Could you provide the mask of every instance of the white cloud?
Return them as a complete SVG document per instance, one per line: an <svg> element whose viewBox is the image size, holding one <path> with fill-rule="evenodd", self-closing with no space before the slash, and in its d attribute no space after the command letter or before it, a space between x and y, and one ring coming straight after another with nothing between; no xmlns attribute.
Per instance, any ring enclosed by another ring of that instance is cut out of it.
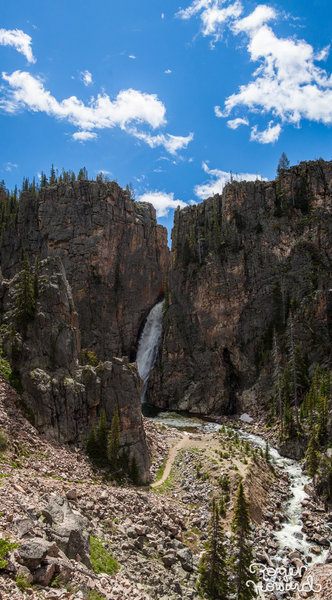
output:
<svg viewBox="0 0 332 600"><path fill-rule="evenodd" d="M5 171L9 172L12 171L12 170L17 168L19 166L15 163L13 163L9 161L5 164Z"/></svg>
<svg viewBox="0 0 332 600"><path fill-rule="evenodd" d="M194 135L195 134L191 133L187 136L175 136L171 134L163 134L151 135L150 133L140 132L133 128L131 128L130 131L136 137L141 140L145 142L152 148L163 146L169 153L174 155L178 150L185 149L188 145L193 139Z"/></svg>
<svg viewBox="0 0 332 600"><path fill-rule="evenodd" d="M77 131L79 132L75 132L72 136L75 141L79 141L83 142L86 141L90 141L97 138L98 137L96 133L95 132L85 131Z"/></svg>
<svg viewBox="0 0 332 600"><path fill-rule="evenodd" d="M164 19L165 18L165 14L163 13L161 13L161 19Z"/></svg>
<svg viewBox="0 0 332 600"><path fill-rule="evenodd" d="M271 20L275 19L277 15L275 10L273 8L266 5L258 5L255 9L250 15L235 22L233 26L235 32L239 32L241 31L249 33L249 34L263 26L266 23Z"/></svg>
<svg viewBox="0 0 332 600"><path fill-rule="evenodd" d="M235 130L240 126L243 125L249 126L249 122L247 118L234 118L236 119L228 120L227 122L227 126L232 129Z"/></svg>
<svg viewBox="0 0 332 600"><path fill-rule="evenodd" d="M273 126L269 123L263 132L259 132L257 124L251 128L251 139L263 143L272 143L279 137L283 123L290 123L298 127L303 119L328 125L332 124L332 75L316 63L327 59L330 48L326 47L316 52L312 46L304 40L293 37L280 38L276 35L269 23L280 16L273 7L263 4L259 5L248 15L244 17L241 3L233 1L225 7L225 0L196 0L187 9L178 11L177 15L186 20L198 14L202 22L202 33L211 37L214 42L221 39L224 27L228 27L236 35L245 35L247 39L247 48L251 62L258 64L250 82L240 86L239 90L226 98L223 109L216 105L214 109L217 118L228 118L234 109L240 107L255 114L268 115L269 119L280 120ZM238 119L230 119L227 125L238 124Z"/></svg>
<svg viewBox="0 0 332 600"><path fill-rule="evenodd" d="M31 47L32 40L30 36L22 31L18 29L12 30L8 30L1 28L0 31L0 45L12 46L19 52L23 54L30 63L34 63L37 61L33 55Z"/></svg>
<svg viewBox="0 0 332 600"><path fill-rule="evenodd" d="M134 60L135 58L136 60L136 56L132 54L128 56L130 57L129 58Z"/></svg>
<svg viewBox="0 0 332 600"><path fill-rule="evenodd" d="M250 139L252 141L256 141L263 144L273 143L278 140L281 132L281 128L280 123L274 126L272 125L273 121L268 124L268 128L261 132L258 131L258 128L256 124L251 130L251 134Z"/></svg>
<svg viewBox="0 0 332 600"><path fill-rule="evenodd" d="M109 128L118 127L144 141L152 148L163 146L170 154L175 154L180 149L186 148L193 138L192 133L187 136L177 136L166 133L160 133L153 135L149 132L138 130L136 124L148 126L155 129L166 124L165 114L166 110L164 105L155 94L148 94L133 89L121 90L113 101L106 93L98 95L96 99L92 98L89 103L85 104L74 95L59 102L44 86L41 80L26 72L16 71L10 75L2 72L2 78L8 85L7 96L0 99L0 108L6 112L13 113L25 108L34 112L44 112L49 115L69 122L80 129L72 135L75 140L84 141L95 139L97 135L94 131Z"/></svg>
<svg viewBox="0 0 332 600"><path fill-rule="evenodd" d="M241 15L243 9L240 1L236 0L225 7L225 0L196 0L186 9L182 9L177 12L176 16L186 20L200 13L200 17L202 22L202 26L201 31L204 36L213 36L215 42L221 39L226 25Z"/></svg>
<svg viewBox="0 0 332 600"><path fill-rule="evenodd" d="M232 181L251 181L262 180L261 176L257 174L245 173L235 174L217 169L210 169L207 164L203 162L202 165L203 171L210 176L211 180L203 184L196 185L194 189L195 195L202 200L217 194L221 194L226 184Z"/></svg>
<svg viewBox="0 0 332 600"><path fill-rule="evenodd" d="M168 69L163 72L166 74L171 74L172 72L172 70L170 69Z"/></svg>
<svg viewBox="0 0 332 600"><path fill-rule="evenodd" d="M92 74L87 70L80 72L81 81L82 80L85 86L88 86L93 83L92 76Z"/></svg>
<svg viewBox="0 0 332 600"><path fill-rule="evenodd" d="M147 192L142 195L138 197L138 201L151 203L155 207L156 211L157 217L166 217L170 210L175 210L179 205L181 209L187 206L187 204L180 200L174 199L174 193L169 193L157 191L150 191L152 192Z"/></svg>

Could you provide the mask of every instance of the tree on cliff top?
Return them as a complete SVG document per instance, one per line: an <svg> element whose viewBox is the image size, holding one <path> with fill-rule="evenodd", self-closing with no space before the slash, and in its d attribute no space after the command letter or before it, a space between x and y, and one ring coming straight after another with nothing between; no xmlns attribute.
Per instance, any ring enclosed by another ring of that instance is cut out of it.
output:
<svg viewBox="0 0 332 600"><path fill-rule="evenodd" d="M211 519L209 529L209 536L205 552L200 560L199 569L199 576L197 584L197 588L201 596L210 600L228 600L231 590L229 581L227 556L224 544L224 537L218 507L214 498L212 504L212 508Z"/></svg>
<svg viewBox="0 0 332 600"><path fill-rule="evenodd" d="M289 169L290 162L287 156L283 151L282 153L278 163L277 170L278 175L280 175L281 170L285 170Z"/></svg>

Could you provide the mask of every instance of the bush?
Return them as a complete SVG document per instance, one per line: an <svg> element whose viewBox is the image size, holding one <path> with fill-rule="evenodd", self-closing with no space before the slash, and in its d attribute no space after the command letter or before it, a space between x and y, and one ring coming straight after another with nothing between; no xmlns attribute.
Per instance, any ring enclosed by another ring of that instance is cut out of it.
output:
<svg viewBox="0 0 332 600"><path fill-rule="evenodd" d="M8 537L3 539L0 539L0 569L3 569L7 564L7 560L6 562L5 558L9 552L10 552L15 548L16 548L18 544L10 542Z"/></svg>
<svg viewBox="0 0 332 600"><path fill-rule="evenodd" d="M8 444L8 440L6 436L2 430L0 428L0 452L4 452L7 448Z"/></svg>
<svg viewBox="0 0 332 600"><path fill-rule="evenodd" d="M105 596L101 595L100 593L95 590L90 590L87 595L86 598L86 600L105 600Z"/></svg>
<svg viewBox="0 0 332 600"><path fill-rule="evenodd" d="M23 574L18 574L16 578L16 584L19 590L22 591L23 591L30 587L30 585L25 575Z"/></svg>
<svg viewBox="0 0 332 600"><path fill-rule="evenodd" d="M116 573L119 569L119 564L115 558L114 559L104 546L103 541L93 537L94 536L90 536L91 552L91 559L92 567L95 573L99 574L100 573L112 574Z"/></svg>

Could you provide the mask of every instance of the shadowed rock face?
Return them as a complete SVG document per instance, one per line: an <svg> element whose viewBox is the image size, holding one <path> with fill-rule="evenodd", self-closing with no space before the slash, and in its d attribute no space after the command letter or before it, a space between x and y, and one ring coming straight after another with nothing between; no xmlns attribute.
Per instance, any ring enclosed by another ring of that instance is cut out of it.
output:
<svg viewBox="0 0 332 600"><path fill-rule="evenodd" d="M166 229L156 224L155 208L145 203L136 203L115 183L99 183L82 181L69 184L59 184L42 189L38 195L27 192L22 194L15 226L6 231L2 239L1 266L5 279L2 292L3 300L3 322L9 326L14 322L15 294L15 275L20 270L22 257L27 252L31 262L39 255L41 262L40 291L35 318L27 327L26 335L16 335L15 339L8 337L6 344L13 366L20 375L23 387L23 398L39 429L62 441L72 442L87 437L92 424L98 422L101 408L105 409L109 425L116 405L119 409L122 445L129 449L129 454L135 455L142 479L147 480L150 461L146 444L140 405L141 383L135 365L128 364L135 359L139 333L150 309L164 293L169 257ZM80 348L94 352L101 363L96 367L79 365Z"/></svg>
<svg viewBox="0 0 332 600"><path fill-rule="evenodd" d="M109 425L117 406L120 418L120 445L128 450L130 457L135 456L142 480L146 481L149 475L150 459L146 443L141 411L141 394L142 384L134 364L130 365L127 357L119 358L113 357L111 361L100 362L96 367L79 365L80 341L77 314L75 310L70 288L60 258L50 258L40 262L39 281L39 292L34 319L28 323L25 332L9 333L5 334L5 348L14 369L20 376L23 388L22 400L26 410L33 418L34 425L41 431L60 441L72 443L85 440L89 433L92 425L97 423L102 407L105 411ZM4 324L10 332L15 322L15 303L18 275L10 281L2 281L2 295L4 311Z"/></svg>
<svg viewBox="0 0 332 600"><path fill-rule="evenodd" d="M329 296L331 255L331 212L332 162L317 161L301 164L281 173L279 181L231 183L222 193L196 206L176 211L172 239L172 250L163 331L163 340L158 363L149 380L148 399L157 406L206 414L232 414L236 411L253 409L253 402L260 402L272 388L271 349L274 328L281 337L287 333L290 307L293 313L295 343L308 350L310 363L325 364L331 355L331 300Z"/></svg>
<svg viewBox="0 0 332 600"><path fill-rule="evenodd" d="M62 261L78 315L82 347L95 351L101 360L124 355L134 359L139 331L150 309L163 294L169 259L169 250L167 246L167 230L156 222L155 210L150 204L134 202L116 183L102 183L82 181L69 184L60 184L42 189L37 199L27 192L21 198L16 230L4 236L1 259L2 270L5 277L11 277L18 271L21 258L26 250L32 258L40 252L41 259L51 256L59 256Z"/></svg>

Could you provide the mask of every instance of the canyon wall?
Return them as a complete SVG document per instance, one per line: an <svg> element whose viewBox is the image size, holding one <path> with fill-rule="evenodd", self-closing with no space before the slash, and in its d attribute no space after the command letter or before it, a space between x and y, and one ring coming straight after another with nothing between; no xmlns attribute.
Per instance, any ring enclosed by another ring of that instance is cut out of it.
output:
<svg viewBox="0 0 332 600"><path fill-rule="evenodd" d="M50 185L39 192L27 191L21 194L17 214L2 235L1 266L3 277L1 292L3 345L22 386L22 399L24 407L40 431L67 443L86 439L93 424L97 424L101 409L105 409L109 426L116 406L120 409L121 445L136 457L142 480L147 480L150 463L142 420L140 398L142 385L134 363L138 338L148 312L164 292L169 260L166 229L156 223L155 209L151 205L135 202L115 183L78 182ZM24 328L17 326L17 297L22 258L26 253L29 258L33 272L37 276L39 291L35 298L36 306L33 317Z"/></svg>
<svg viewBox="0 0 332 600"><path fill-rule="evenodd" d="M115 183L98 183L90 181L78 181L47 186L37 194L25 192L21 195L16 226L3 236L1 263L3 275L8 278L17 273L25 251L32 260L39 253L41 260L53 255L61 258L72 293L78 316L82 347L94 351L100 359L104 360L113 356L128 356L134 360L138 335L148 312L163 294L169 259L166 229L157 224L155 210L152 205L133 201L128 192L123 190Z"/></svg>
<svg viewBox="0 0 332 600"><path fill-rule="evenodd" d="M217 195L195 206L176 211L173 231L171 260L163 319L163 339L158 363L150 378L148 392L149 401L159 407L211 415L230 414L253 408L253 401L268 407L272 389L272 354L273 336L276 331L280 344L286 346L291 319L295 343L308 353L309 364L328 365L331 357L332 312L331 307L331 242L332 236L331 213L332 162L320 161L306 163L281 171L276 181L234 182L226 186L222 195Z"/></svg>

